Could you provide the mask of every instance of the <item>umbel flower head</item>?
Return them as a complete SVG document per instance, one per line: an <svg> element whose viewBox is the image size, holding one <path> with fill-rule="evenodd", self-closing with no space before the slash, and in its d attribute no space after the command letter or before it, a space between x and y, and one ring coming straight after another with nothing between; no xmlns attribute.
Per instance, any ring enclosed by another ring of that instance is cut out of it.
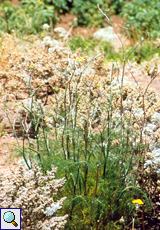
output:
<svg viewBox="0 0 160 230"><path fill-rule="evenodd" d="M124 220L125 222L123 215L119 220L120 223L124 223Z"/></svg>
<svg viewBox="0 0 160 230"><path fill-rule="evenodd" d="M45 23L44 25L43 23L43 30L48 30L50 26L49 25Z"/></svg>

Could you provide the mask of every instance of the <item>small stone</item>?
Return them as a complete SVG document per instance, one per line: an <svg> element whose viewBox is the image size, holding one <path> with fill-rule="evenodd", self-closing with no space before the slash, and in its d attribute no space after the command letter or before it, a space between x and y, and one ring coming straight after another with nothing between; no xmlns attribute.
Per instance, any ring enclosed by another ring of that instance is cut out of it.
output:
<svg viewBox="0 0 160 230"><path fill-rule="evenodd" d="M116 38L117 38L117 36L114 31L113 28L113 27L108 26L108 27L100 29L93 34L94 39L98 40L105 41L112 43L114 43Z"/></svg>

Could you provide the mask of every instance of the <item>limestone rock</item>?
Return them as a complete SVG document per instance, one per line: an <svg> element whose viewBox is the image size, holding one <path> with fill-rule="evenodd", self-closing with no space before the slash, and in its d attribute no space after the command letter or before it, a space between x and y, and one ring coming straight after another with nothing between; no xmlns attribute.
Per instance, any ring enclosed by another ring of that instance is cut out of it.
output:
<svg viewBox="0 0 160 230"><path fill-rule="evenodd" d="M108 27L97 30L93 35L94 39L102 41L106 41L112 43L114 45L116 42L117 36L113 29L113 27L109 26Z"/></svg>

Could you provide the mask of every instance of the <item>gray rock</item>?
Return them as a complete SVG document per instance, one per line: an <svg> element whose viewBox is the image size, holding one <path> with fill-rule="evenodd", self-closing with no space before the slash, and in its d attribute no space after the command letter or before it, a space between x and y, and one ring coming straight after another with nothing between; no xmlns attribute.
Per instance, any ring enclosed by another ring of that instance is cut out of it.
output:
<svg viewBox="0 0 160 230"><path fill-rule="evenodd" d="M106 41L111 43L114 44L116 43L117 36L113 29L113 27L109 26L108 27L100 29L93 34L94 39L102 41Z"/></svg>

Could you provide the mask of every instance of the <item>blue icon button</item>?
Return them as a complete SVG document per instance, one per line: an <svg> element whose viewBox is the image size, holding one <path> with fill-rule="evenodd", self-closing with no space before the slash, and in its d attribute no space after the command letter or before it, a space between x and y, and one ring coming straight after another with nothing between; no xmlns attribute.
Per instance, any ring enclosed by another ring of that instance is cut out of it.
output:
<svg viewBox="0 0 160 230"><path fill-rule="evenodd" d="M15 221L15 216L13 212L9 211L8 211L4 213L3 217L5 222L10 223L12 223L16 228L18 225Z"/></svg>
<svg viewBox="0 0 160 230"><path fill-rule="evenodd" d="M0 212L1 216L0 221L0 230L12 230L14 229L21 230L21 209L19 208L0 208Z"/></svg>

